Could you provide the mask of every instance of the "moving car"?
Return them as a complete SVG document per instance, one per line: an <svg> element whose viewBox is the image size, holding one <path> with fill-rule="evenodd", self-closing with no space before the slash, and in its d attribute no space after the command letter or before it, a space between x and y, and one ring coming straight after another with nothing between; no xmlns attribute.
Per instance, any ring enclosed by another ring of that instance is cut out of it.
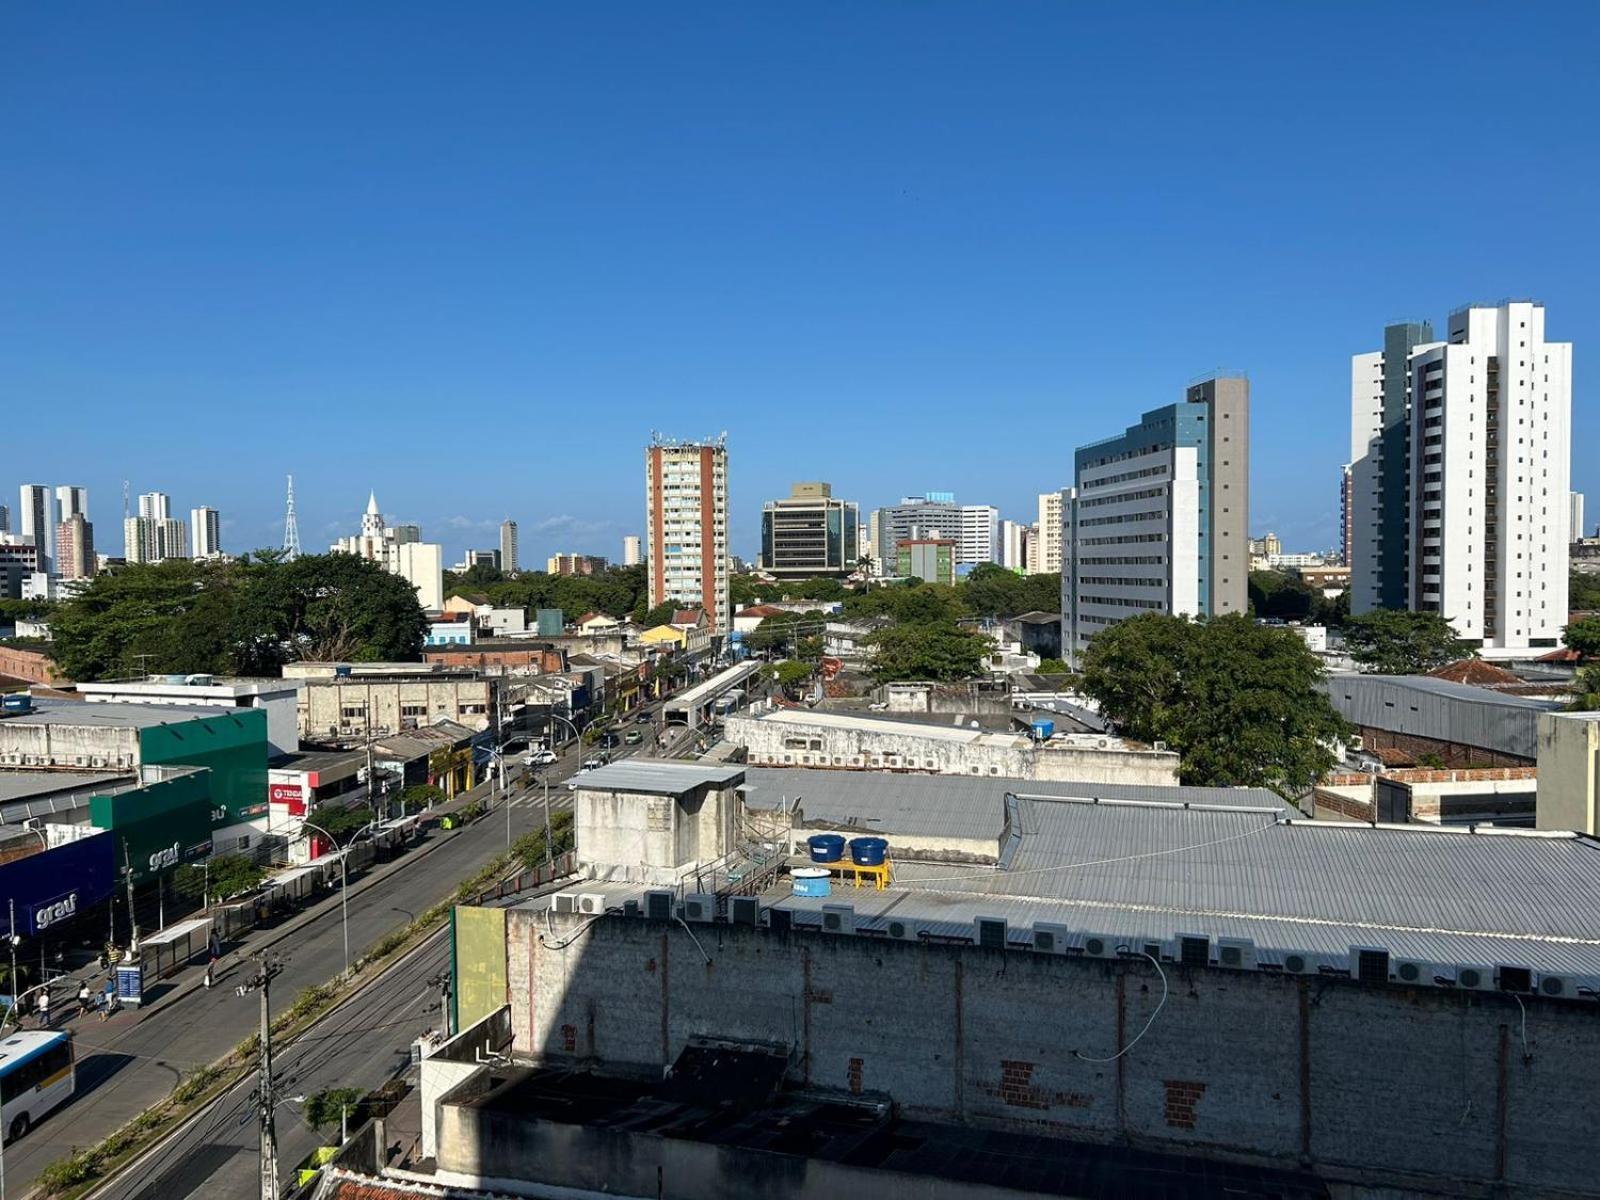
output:
<svg viewBox="0 0 1600 1200"><path fill-rule="evenodd" d="M528 754L524 761L526 766L546 765L555 764L558 760L558 756L551 750L546 748L532 751Z"/></svg>
<svg viewBox="0 0 1600 1200"><path fill-rule="evenodd" d="M627 731L624 740L628 745L636 745L642 743L643 739L643 735L638 729Z"/></svg>

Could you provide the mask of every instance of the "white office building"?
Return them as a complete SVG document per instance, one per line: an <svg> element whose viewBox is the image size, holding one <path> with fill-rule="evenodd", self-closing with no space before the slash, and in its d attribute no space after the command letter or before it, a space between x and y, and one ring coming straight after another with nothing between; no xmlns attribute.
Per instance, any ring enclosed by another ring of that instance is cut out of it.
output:
<svg viewBox="0 0 1600 1200"><path fill-rule="evenodd" d="M1584 493L1574 491L1570 494L1569 507L1569 539L1575 542L1587 535L1584 520Z"/></svg>
<svg viewBox="0 0 1600 1200"><path fill-rule="evenodd" d="M1038 498L1038 551L1028 568L1029 574L1046 573L1059 573L1062 569L1062 540L1063 492L1059 490L1040 494Z"/></svg>
<svg viewBox="0 0 1600 1200"><path fill-rule="evenodd" d="M894 573L899 543L908 540L946 539L955 542L955 562L958 567L1001 562L1002 553L999 509L988 505L958 505L948 492L931 492L922 497L906 497L898 504L877 510L869 517L869 536L882 571L888 574Z"/></svg>
<svg viewBox="0 0 1600 1200"><path fill-rule="evenodd" d="M623 542L622 562L624 566L638 565L642 560L642 547L641 538L637 535L624 535Z"/></svg>
<svg viewBox="0 0 1600 1200"><path fill-rule="evenodd" d="M1022 574L1028 567L1028 550L1030 539L1030 527L1011 520L1002 520L1000 524L1000 539L1001 545L1000 564L1008 569Z"/></svg>
<svg viewBox="0 0 1600 1200"><path fill-rule="evenodd" d="M1153 410L1119 436L1079 448L1075 456L1075 486L1065 491L1062 557L1063 652L1075 667L1098 632L1124 619L1148 612L1190 616L1214 616L1246 610L1248 569L1249 384L1242 376L1221 376L1188 387L1184 402Z"/></svg>
<svg viewBox="0 0 1600 1200"><path fill-rule="evenodd" d="M1356 614L1383 607L1438 612L1450 620L1458 636L1490 655L1510 656L1557 646L1568 617L1567 551L1572 515L1570 484L1571 344L1546 341L1544 306L1528 301L1509 301L1497 307L1466 307L1450 314L1446 340L1436 341L1426 322L1387 328L1384 351L1352 358L1352 451L1354 484L1352 608Z"/></svg>
<svg viewBox="0 0 1600 1200"><path fill-rule="evenodd" d="M220 515L216 509L206 506L191 509L190 517L191 549L193 559L203 559L216 557L221 555L220 534Z"/></svg>

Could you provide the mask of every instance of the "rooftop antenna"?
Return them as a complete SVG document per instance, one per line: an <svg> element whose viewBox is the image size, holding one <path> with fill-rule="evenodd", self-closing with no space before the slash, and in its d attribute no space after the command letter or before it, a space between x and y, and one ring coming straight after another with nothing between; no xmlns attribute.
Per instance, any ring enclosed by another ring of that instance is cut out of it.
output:
<svg viewBox="0 0 1600 1200"><path fill-rule="evenodd" d="M284 540L282 549L286 561L293 561L301 555L301 549L294 503L293 477L291 473L287 478L287 495Z"/></svg>

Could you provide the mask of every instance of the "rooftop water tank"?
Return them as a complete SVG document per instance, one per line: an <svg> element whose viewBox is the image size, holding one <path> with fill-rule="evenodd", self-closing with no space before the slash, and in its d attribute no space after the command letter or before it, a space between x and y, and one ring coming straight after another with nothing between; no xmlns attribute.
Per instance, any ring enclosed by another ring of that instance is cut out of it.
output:
<svg viewBox="0 0 1600 1200"><path fill-rule="evenodd" d="M842 836L834 834L822 834L809 837L807 843L811 860L818 863L831 863L840 861L843 856L846 841Z"/></svg>
<svg viewBox="0 0 1600 1200"><path fill-rule="evenodd" d="M825 868L815 867L800 867L791 871L792 893L797 896L826 897L830 895L831 883L829 872Z"/></svg>
<svg viewBox="0 0 1600 1200"><path fill-rule="evenodd" d="M352 671L351 667L347 665L336 665L334 669L335 678L347 678L351 677Z"/></svg>
<svg viewBox="0 0 1600 1200"><path fill-rule="evenodd" d="M1032 722L1033 735L1037 740L1044 741L1052 737L1054 732L1054 721L1049 719L1037 719Z"/></svg>
<svg viewBox="0 0 1600 1200"><path fill-rule="evenodd" d="M852 861L856 866L877 867L884 864L889 841L880 837L858 837L850 840L849 844Z"/></svg>

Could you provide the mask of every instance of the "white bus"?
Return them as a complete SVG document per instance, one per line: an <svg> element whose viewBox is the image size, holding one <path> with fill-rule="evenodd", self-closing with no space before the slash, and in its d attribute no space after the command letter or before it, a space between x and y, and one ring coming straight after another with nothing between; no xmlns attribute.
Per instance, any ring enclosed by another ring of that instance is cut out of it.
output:
<svg viewBox="0 0 1600 1200"><path fill-rule="evenodd" d="M66 1032L18 1031L0 1040L0 1128L8 1142L19 1138L48 1113L71 1098L75 1091L75 1067L71 1038Z"/></svg>

